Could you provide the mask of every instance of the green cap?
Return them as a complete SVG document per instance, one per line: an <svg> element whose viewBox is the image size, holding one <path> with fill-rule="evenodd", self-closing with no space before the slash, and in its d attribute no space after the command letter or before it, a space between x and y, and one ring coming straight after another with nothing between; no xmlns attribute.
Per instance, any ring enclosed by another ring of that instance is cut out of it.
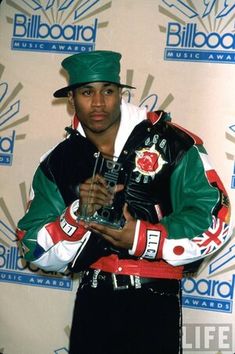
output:
<svg viewBox="0 0 235 354"><path fill-rule="evenodd" d="M74 89L86 83L97 82L107 82L114 83L122 87L133 88L135 87L120 83L120 66L121 54L116 52L103 50L98 50L84 53L75 54L66 58L62 62L62 66L67 72L69 76L69 85L56 91L54 94L55 97L66 97L69 91Z"/></svg>

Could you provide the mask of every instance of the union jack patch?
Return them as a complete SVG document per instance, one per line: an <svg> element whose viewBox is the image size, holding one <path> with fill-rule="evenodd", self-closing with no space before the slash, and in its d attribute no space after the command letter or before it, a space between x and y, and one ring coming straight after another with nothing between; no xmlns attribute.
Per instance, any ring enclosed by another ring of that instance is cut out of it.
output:
<svg viewBox="0 0 235 354"><path fill-rule="evenodd" d="M207 255L208 253L212 253L218 249L219 249L222 244L224 243L228 236L229 226L220 219L213 216L212 223L208 230L200 235L196 236L192 241L196 243L200 248L201 254L203 255Z"/></svg>

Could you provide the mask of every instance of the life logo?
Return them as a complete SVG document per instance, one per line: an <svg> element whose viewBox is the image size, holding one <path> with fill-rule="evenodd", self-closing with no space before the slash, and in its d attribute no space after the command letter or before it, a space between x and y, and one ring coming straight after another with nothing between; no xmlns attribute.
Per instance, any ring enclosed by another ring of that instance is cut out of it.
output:
<svg viewBox="0 0 235 354"><path fill-rule="evenodd" d="M210 261L206 262L200 272L201 273L207 267L208 277L201 277L201 276L184 278L182 282L183 295L182 296L182 303L184 307L188 308L211 311L229 313L233 313L233 305L235 285L235 274L229 274L229 280L223 280L230 269L234 269L235 253L235 244L233 244L227 249L220 253L217 257ZM214 279L215 275L217 275L217 279Z"/></svg>
<svg viewBox="0 0 235 354"><path fill-rule="evenodd" d="M164 54L164 59L174 61L202 62L219 63L235 63L235 41L234 26L235 2L228 0L196 0L192 1L176 0L161 0L161 4L158 9L160 13L170 19L166 26L160 26L160 31L166 35L166 44Z"/></svg>
<svg viewBox="0 0 235 354"><path fill-rule="evenodd" d="M15 144L15 140L20 140L25 138L25 134L16 134L16 130L11 128L15 128L21 124L25 123L29 118L28 116L21 117L21 104L20 100L18 96L23 87L23 86L20 82L13 88L2 78L4 74L5 69L4 65L0 63L0 105L1 103L0 112L0 166L11 166L13 162L13 156Z"/></svg>
<svg viewBox="0 0 235 354"><path fill-rule="evenodd" d="M6 1L12 7L15 12L14 17L8 20L12 25L13 31L11 45L12 50L23 51L49 52L60 53L73 53L86 52L94 50L97 36L97 31L99 27L103 28L109 25L107 21L99 23L98 19L96 16L111 7L111 2L104 3L104 1L98 0L66 0L62 1L52 0L21 0L16 3L13 1Z"/></svg>

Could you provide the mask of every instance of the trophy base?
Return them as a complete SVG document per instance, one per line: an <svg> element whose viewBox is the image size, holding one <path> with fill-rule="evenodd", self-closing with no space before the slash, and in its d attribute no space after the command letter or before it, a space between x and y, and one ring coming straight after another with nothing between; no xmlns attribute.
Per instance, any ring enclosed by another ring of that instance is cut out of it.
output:
<svg viewBox="0 0 235 354"><path fill-rule="evenodd" d="M78 216L77 220L79 221L83 221L89 224L89 223L94 222L98 224L100 224L106 226L110 228L117 229L122 229L124 225L124 220L119 220L118 222L114 221L110 221L103 218L98 215L94 215L92 216L85 216L87 217L82 216Z"/></svg>

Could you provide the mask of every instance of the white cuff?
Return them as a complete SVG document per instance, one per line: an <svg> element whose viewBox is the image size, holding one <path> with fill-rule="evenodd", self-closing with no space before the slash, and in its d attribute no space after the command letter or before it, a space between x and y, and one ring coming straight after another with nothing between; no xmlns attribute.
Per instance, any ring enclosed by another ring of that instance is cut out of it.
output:
<svg viewBox="0 0 235 354"><path fill-rule="evenodd" d="M75 220L77 220L77 216L78 217L75 213L76 213L79 207L79 201L78 199L76 200L71 204L70 209L70 213L71 217Z"/></svg>
<svg viewBox="0 0 235 354"><path fill-rule="evenodd" d="M138 241L139 232L140 226L140 222L142 221L138 220L137 221L135 229L135 232L133 244L132 249L131 249L127 252L131 255L134 255L135 254Z"/></svg>

